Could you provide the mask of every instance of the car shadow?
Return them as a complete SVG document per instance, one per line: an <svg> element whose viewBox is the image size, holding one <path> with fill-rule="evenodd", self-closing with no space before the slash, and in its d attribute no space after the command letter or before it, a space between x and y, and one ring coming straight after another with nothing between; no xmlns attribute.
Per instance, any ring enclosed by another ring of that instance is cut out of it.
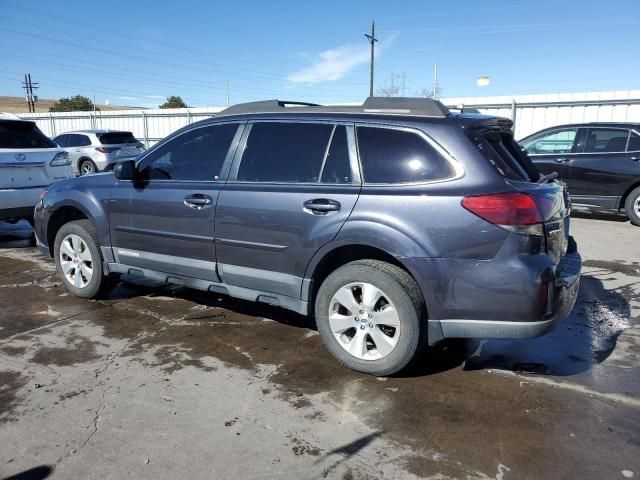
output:
<svg viewBox="0 0 640 480"><path fill-rule="evenodd" d="M2 221L0 221L0 248L26 248L34 246L33 237L33 231L29 223L23 220L13 224Z"/></svg>
<svg viewBox="0 0 640 480"><path fill-rule="evenodd" d="M553 331L541 337L521 340L483 339L448 339L433 346L423 349L409 366L395 376L402 378L433 375L460 367L468 371L473 370L496 369L556 376L568 376L580 373L605 360L615 349L618 337L628 325L631 307L622 292L607 290L599 277L608 272L599 271L582 277L578 300L570 316ZM227 309L239 314L270 319L292 327L316 330L315 320L277 307L174 286L150 283L140 279L141 284L123 283L110 295L109 299L119 299L152 294L166 294L211 307Z"/></svg>
<svg viewBox="0 0 640 480"><path fill-rule="evenodd" d="M630 314L629 302L621 292L605 289L601 280L597 277L607 272L599 272L591 275L583 275L577 302L570 316L553 331L541 337L521 340L491 339L482 340L450 339L424 350L400 376L407 377L430 375L461 366L467 371L489 369L560 376L571 376L585 371L607 359L615 349L618 337L628 325Z"/></svg>
<svg viewBox="0 0 640 480"><path fill-rule="evenodd" d="M627 216L623 214L617 213L610 213L598 211L594 211L586 209L582 209L578 210L574 208L571 213L571 217L585 219L599 220L610 221L620 223L630 222Z"/></svg>

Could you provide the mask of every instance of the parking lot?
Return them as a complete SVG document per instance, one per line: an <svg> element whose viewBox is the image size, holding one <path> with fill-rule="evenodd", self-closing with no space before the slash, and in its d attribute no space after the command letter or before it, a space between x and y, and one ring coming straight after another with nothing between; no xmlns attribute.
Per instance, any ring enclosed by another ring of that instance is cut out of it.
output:
<svg viewBox="0 0 640 480"><path fill-rule="evenodd" d="M615 218L584 215L573 219L572 228L585 262L579 299L570 318L554 332L542 338L525 341L450 341L428 350L409 370L394 378L371 378L343 368L325 352L312 321L289 312L166 285L142 283L130 277L105 300L87 301L66 294L55 275L53 263L30 246L28 224L0 224L0 452L0 478L30 471L34 478L192 478L314 478L369 479L453 478L538 479L561 478L599 479L640 478L640 229Z"/></svg>

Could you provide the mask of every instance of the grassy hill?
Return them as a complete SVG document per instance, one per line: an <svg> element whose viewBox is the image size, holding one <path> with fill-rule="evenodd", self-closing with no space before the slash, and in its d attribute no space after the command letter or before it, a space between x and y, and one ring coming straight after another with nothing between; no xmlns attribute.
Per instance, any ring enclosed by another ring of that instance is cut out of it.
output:
<svg viewBox="0 0 640 480"><path fill-rule="evenodd" d="M15 113L28 113L28 107L25 98L23 97L0 96L0 112ZM50 107L58 100L46 99L40 99L35 103L37 113L48 112ZM101 111L135 109L140 107L135 107L107 105L102 105L98 104L97 106Z"/></svg>

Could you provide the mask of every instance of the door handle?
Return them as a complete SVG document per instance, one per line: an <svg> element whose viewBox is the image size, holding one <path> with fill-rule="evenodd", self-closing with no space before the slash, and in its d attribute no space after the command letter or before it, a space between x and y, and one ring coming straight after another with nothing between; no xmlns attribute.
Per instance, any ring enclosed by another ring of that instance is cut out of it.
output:
<svg viewBox="0 0 640 480"><path fill-rule="evenodd" d="M213 198L209 196L202 194L192 194L184 197L184 204L191 208L198 209L202 209L211 206Z"/></svg>
<svg viewBox="0 0 640 480"><path fill-rule="evenodd" d="M570 161L570 159L566 158L557 158L554 160L558 163L566 163Z"/></svg>
<svg viewBox="0 0 640 480"><path fill-rule="evenodd" d="M341 207L340 203L334 200L320 198L322 199L315 199L306 201L303 205L306 212L318 215L325 215L331 212L335 212L339 211Z"/></svg>
<svg viewBox="0 0 640 480"><path fill-rule="evenodd" d="M638 162L639 160L640 162L640 156L633 156L629 158L631 159L630 160Z"/></svg>

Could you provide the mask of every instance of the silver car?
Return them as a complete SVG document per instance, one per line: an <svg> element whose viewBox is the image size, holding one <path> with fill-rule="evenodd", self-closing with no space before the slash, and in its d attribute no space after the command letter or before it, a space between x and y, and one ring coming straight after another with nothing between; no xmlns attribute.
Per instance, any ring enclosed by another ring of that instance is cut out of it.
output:
<svg viewBox="0 0 640 480"><path fill-rule="evenodd" d="M69 154L75 175L84 175L113 169L114 165L122 161L133 159L145 150L143 145L130 131L106 130L83 130L69 132L56 136L53 140L57 145L65 149Z"/></svg>

